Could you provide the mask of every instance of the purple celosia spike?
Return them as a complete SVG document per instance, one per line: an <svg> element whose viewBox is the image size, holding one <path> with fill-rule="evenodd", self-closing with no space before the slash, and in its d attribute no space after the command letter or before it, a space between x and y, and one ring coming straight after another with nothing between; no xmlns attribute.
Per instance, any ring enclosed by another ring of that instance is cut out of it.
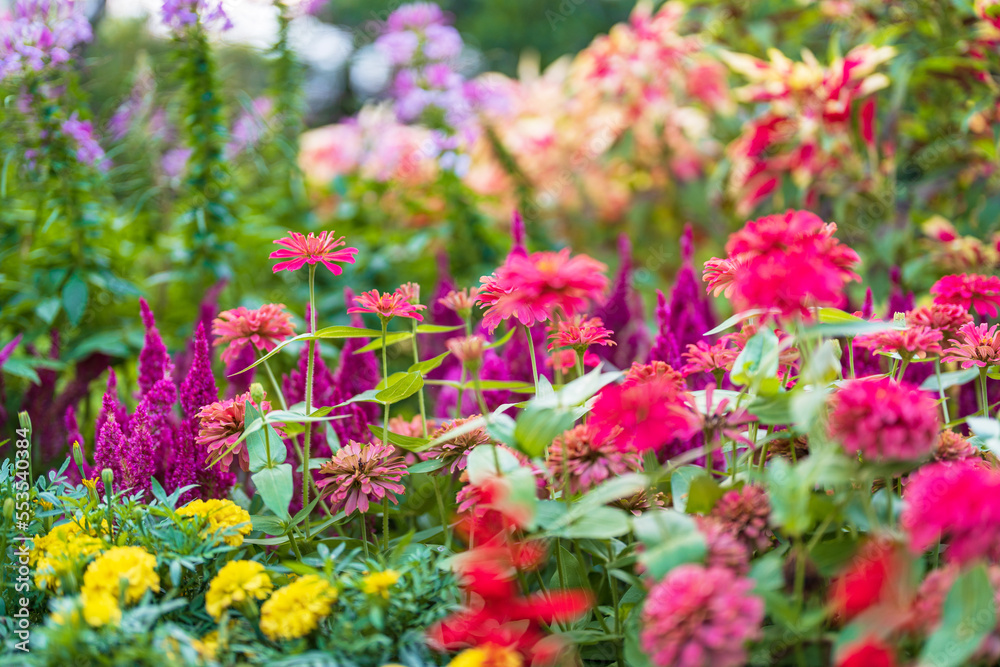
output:
<svg viewBox="0 0 1000 667"><path fill-rule="evenodd" d="M660 329L654 341L650 354L649 361L662 361L678 370L682 365L681 354L677 339L669 326L671 318L670 308L662 291L657 289L657 303L656 314Z"/></svg>
<svg viewBox="0 0 1000 667"><path fill-rule="evenodd" d="M333 382L345 400L351 397L373 388L381 381L381 370L378 359L372 351L356 354L354 352L368 344L368 339L358 338L351 338L346 340L341 352L339 364L333 376ZM372 403L365 403L360 405L369 422L365 423L378 423L379 413L379 405ZM359 314L353 314L350 321L352 327L363 327L364 324ZM349 304L353 301L353 292L348 288L344 288L345 302ZM365 443L370 439L366 436Z"/></svg>
<svg viewBox="0 0 1000 667"><path fill-rule="evenodd" d="M675 284L671 293L669 312L670 316L669 325L680 350L684 350L688 344L692 344L704 338L704 333L714 327L714 318L710 303L701 287L701 282L693 266L693 232L689 223L685 228L681 241L683 261L675 279Z"/></svg>
<svg viewBox="0 0 1000 667"><path fill-rule="evenodd" d="M874 313L873 294L871 288L869 287L866 292L865 299L861 311L861 318L867 320L873 317Z"/></svg>
<svg viewBox="0 0 1000 667"><path fill-rule="evenodd" d="M901 272L899 267L894 266L890 271L890 275L891 287L887 305L886 320L892 320L896 312L907 312L915 307L915 298L912 292L904 292L901 285Z"/></svg>
<svg viewBox="0 0 1000 667"><path fill-rule="evenodd" d="M333 374L320 355L319 343L314 348L314 358L313 399L312 403L314 407L322 407L330 404L335 382ZM304 345L300 353L297 365L290 373L283 376L282 385L283 393L287 402L291 405L304 401L308 359L308 345Z"/></svg>
<svg viewBox="0 0 1000 667"><path fill-rule="evenodd" d="M128 414L125 407L118 398L117 387L117 379L113 368L108 367L108 377L105 394L102 399L102 406L99 412L95 427L95 434L98 434L98 438L95 438L95 449L103 426L112 414L113 415L124 433L128 433Z"/></svg>
<svg viewBox="0 0 1000 667"><path fill-rule="evenodd" d="M193 341L194 354L190 368L186 377L181 384L180 391L180 400L184 419L189 423L195 421L197 413L202 407L218 400L218 391L211 366L211 354L204 324L199 322Z"/></svg>
<svg viewBox="0 0 1000 667"><path fill-rule="evenodd" d="M515 256L527 256L527 251L525 241L525 227L522 215L516 208L512 214L511 227L512 245L510 255Z"/></svg>
<svg viewBox="0 0 1000 667"><path fill-rule="evenodd" d="M651 343L644 316L641 297L632 286L632 249L630 240L626 234L620 234L618 244L620 264L618 273L609 297L605 303L595 309L594 316L601 318L605 326L614 332L613 338L617 346L595 346L591 348L601 357L620 369L628 368L633 361L645 358L649 351Z"/></svg>
<svg viewBox="0 0 1000 667"><path fill-rule="evenodd" d="M23 338L23 334L19 334L2 348L0 348L0 368L2 368L6 361L11 357Z"/></svg>
<svg viewBox="0 0 1000 667"><path fill-rule="evenodd" d="M138 371L139 397L144 396L156 383L172 374L173 365L156 325L154 316L144 298L140 298L142 319L146 330L143 348L140 353Z"/></svg>
<svg viewBox="0 0 1000 667"><path fill-rule="evenodd" d="M96 440L95 453L94 457L95 467L98 472L106 468L113 471L116 482L116 489L119 488L120 480L122 472L119 464L122 454L125 449L125 434L111 411L107 420L101 427Z"/></svg>
<svg viewBox="0 0 1000 667"><path fill-rule="evenodd" d="M141 493L145 496L151 487L151 480L156 471L157 452L153 439L155 433L158 439L163 437L163 432L158 425L160 417L154 414L152 409L153 403L147 401L164 384L173 384L165 378L159 382L151 393L139 403L132 420L132 434L122 444L118 460L121 479L116 485L120 487L129 489L131 493Z"/></svg>

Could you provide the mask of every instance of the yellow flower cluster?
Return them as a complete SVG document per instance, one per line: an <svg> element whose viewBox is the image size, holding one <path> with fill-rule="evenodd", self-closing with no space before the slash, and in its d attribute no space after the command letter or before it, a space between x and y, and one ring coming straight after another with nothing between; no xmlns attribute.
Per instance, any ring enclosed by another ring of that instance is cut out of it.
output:
<svg viewBox="0 0 1000 667"><path fill-rule="evenodd" d="M363 592L369 595L378 595L388 600L388 590L399 581L400 574L392 569L370 574L363 577L361 583L361 587Z"/></svg>
<svg viewBox="0 0 1000 667"><path fill-rule="evenodd" d="M119 600L121 592L127 605L136 602L149 590L159 591L159 577L155 570L157 558L140 547L114 547L105 552L89 565L84 575L84 583L81 593L84 618L88 624L97 627L110 623L115 624L121 619Z"/></svg>
<svg viewBox="0 0 1000 667"><path fill-rule="evenodd" d="M316 628L320 620L330 614L333 602L337 599L337 589L326 580L316 575L306 575L274 592L261 608L260 629L271 640L289 640L306 636Z"/></svg>
<svg viewBox="0 0 1000 667"><path fill-rule="evenodd" d="M176 511L179 515L187 517L207 517L208 523L206 530L202 532L202 538L221 530L226 530L227 534L224 538L226 544L238 548L243 542L245 536L252 532L252 528L250 515L243 509L230 500L211 499L204 501L199 498L188 503Z"/></svg>
<svg viewBox="0 0 1000 667"><path fill-rule="evenodd" d="M61 581L90 556L101 551L105 545L99 538L87 534L79 524L71 521L54 527L47 535L34 537L34 546L29 555L29 564L35 567L35 584L40 588L56 591L61 590Z"/></svg>
<svg viewBox="0 0 1000 667"><path fill-rule="evenodd" d="M517 651L510 648L491 644L486 644L481 646L467 649L455 656L448 665L448 667L522 667L523 659Z"/></svg>
<svg viewBox="0 0 1000 667"><path fill-rule="evenodd" d="M218 573L212 581L206 594L206 610L217 622L225 610L234 604L249 600L263 600L273 591L273 585L263 565L256 561L238 560L227 563Z"/></svg>
<svg viewBox="0 0 1000 667"><path fill-rule="evenodd" d="M190 643L195 649L203 661L208 662L212 662L216 660L220 646L218 631L211 631L199 640L194 640Z"/></svg>

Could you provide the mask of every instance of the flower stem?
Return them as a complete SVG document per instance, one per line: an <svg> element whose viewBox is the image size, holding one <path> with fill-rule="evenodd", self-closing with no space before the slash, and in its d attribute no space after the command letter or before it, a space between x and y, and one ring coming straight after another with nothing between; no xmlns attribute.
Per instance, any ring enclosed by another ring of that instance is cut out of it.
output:
<svg viewBox="0 0 1000 667"><path fill-rule="evenodd" d="M948 405L948 400L943 387L941 373L940 356L935 361L935 375L937 379L938 385L939 396L941 400L941 404L944 421L944 424L948 424L950 420Z"/></svg>
<svg viewBox="0 0 1000 667"><path fill-rule="evenodd" d="M383 523L384 545L384 549L388 554L389 548L389 496L387 491L383 498Z"/></svg>
<svg viewBox="0 0 1000 667"><path fill-rule="evenodd" d="M263 363L266 372L275 394L278 398L283 411L288 409L287 403L280 386L278 383L268 360L264 360ZM260 350L256 350L261 358L265 354Z"/></svg>
<svg viewBox="0 0 1000 667"><path fill-rule="evenodd" d="M387 328L387 319L381 318L381 341L382 345L381 349L383 378L386 388L388 387L388 371L386 346ZM384 548L388 553L389 543L389 520L388 516L389 508L389 501L388 492L383 498L383 530ZM383 445L390 446L388 426L390 406L388 402L384 405L383 422Z"/></svg>
<svg viewBox="0 0 1000 667"><path fill-rule="evenodd" d="M427 420L425 402L425 398L423 385L418 391L418 400L421 418L423 438L427 439L428 433ZM411 322L413 335L412 344L414 364L420 363L417 338L417 322L414 318Z"/></svg>
<svg viewBox="0 0 1000 667"><path fill-rule="evenodd" d="M311 472L309 463L311 456L312 422L308 421L305 424L302 480L303 508L308 507ZM311 339L308 343L308 354L305 393L305 416L310 416L312 412L312 398L313 390L315 341ZM309 299L310 313L309 332L314 335L316 328L315 277L316 265L310 264L308 277L309 283ZM308 540L310 533L310 519L308 514L305 518L305 536Z"/></svg>
<svg viewBox="0 0 1000 667"><path fill-rule="evenodd" d="M988 417L989 411L989 405L987 389L987 367L981 367L978 381L980 392L980 397L979 397L982 415L984 417Z"/></svg>
<svg viewBox="0 0 1000 667"><path fill-rule="evenodd" d="M527 338L529 348L529 352L532 368L534 385L537 393L539 377L532 335L529 326L521 324L524 330Z"/></svg>
<svg viewBox="0 0 1000 667"><path fill-rule="evenodd" d="M446 548L451 549L451 534L449 528L449 523L440 488L438 476L432 475L432 480L443 532L444 534Z"/></svg>
<svg viewBox="0 0 1000 667"><path fill-rule="evenodd" d="M369 547L369 541L367 527L366 516L362 511L359 514L362 530L362 542L364 551L364 555L366 560L370 558Z"/></svg>
<svg viewBox="0 0 1000 667"><path fill-rule="evenodd" d="M848 349L849 365L850 379L854 379L856 377L855 370L855 364L853 344L854 342L854 338L849 336L846 340Z"/></svg>

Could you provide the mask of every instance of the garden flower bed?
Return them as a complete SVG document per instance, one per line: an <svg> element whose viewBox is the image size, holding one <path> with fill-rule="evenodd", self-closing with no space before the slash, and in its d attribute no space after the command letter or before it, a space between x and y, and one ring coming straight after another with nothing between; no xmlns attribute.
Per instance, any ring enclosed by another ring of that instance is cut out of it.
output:
<svg viewBox="0 0 1000 667"><path fill-rule="evenodd" d="M437 4L404 4L380 21L373 45L391 73L382 103L367 103L351 118L303 133L301 67L289 37L321 5L278 3L273 90L229 119L216 66L217 34L232 22L216 0L166 0L160 11L174 57L172 106L157 107L153 68L143 64L103 128L94 122L73 59L94 36L86 15L70 0L20 0L0 21L0 84L8 94L2 142L3 312L0 316L0 413L6 458L0 466L0 665L194 665L738 667L744 665L931 666L1000 665L1000 247L995 123L1000 4L981 2L918 8L857 2L802 3L758 17L743 3L644 4L573 58L516 78L461 73L462 36ZM952 109L932 108L957 82L977 95L954 130ZM769 28L778 51L725 31L726 19ZM832 45L826 65L788 33L804 25ZM923 44L895 23L915 26L952 51L918 66ZM655 293L655 323L643 316Z"/></svg>

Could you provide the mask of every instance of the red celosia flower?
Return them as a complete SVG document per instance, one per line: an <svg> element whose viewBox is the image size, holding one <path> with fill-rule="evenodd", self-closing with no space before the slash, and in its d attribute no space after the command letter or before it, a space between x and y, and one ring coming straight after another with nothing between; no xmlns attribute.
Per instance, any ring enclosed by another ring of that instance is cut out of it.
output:
<svg viewBox="0 0 1000 667"><path fill-rule="evenodd" d="M548 466L554 480L561 486L564 472L568 478L570 493L585 492L606 480L641 468L641 460L636 452L626 452L619 449L615 442L618 430L612 430L603 438L591 424L581 424L555 438L549 448Z"/></svg>
<svg viewBox="0 0 1000 667"><path fill-rule="evenodd" d="M845 649L836 663L836 667L897 667L895 652L891 647L874 638L868 638L862 641L851 644Z"/></svg>
<svg viewBox="0 0 1000 667"><path fill-rule="evenodd" d="M591 604L590 596L586 592L578 590L558 590L521 597L510 568L492 558L492 549L481 555L470 552L460 566L460 573L463 577L463 587L468 593L469 603L465 608L452 614L429 629L428 635L431 645L438 650L453 651L488 645L504 646L517 651L530 664L543 665L552 663L563 646L554 636L547 637L541 629L541 623L569 622L581 616Z"/></svg>
<svg viewBox="0 0 1000 667"><path fill-rule="evenodd" d="M929 290L934 297L934 303L947 304L958 304L967 310L974 309L980 315L997 316L1000 305L1000 277L977 274L958 274L941 277Z"/></svg>
<svg viewBox="0 0 1000 667"><path fill-rule="evenodd" d="M343 509L348 516L357 510L363 513L368 511L370 503L377 504L387 497L395 504L399 504L396 495L404 493L404 488L400 481L407 472L405 462L397 456L392 446L379 443L363 444L352 441L338 450L332 459L320 466L319 473L325 477L316 483L319 488L330 487L324 492L329 498L334 511Z"/></svg>
<svg viewBox="0 0 1000 667"><path fill-rule="evenodd" d="M698 372L703 372L712 374L729 370L739 354L738 350L731 349L727 345L728 340L724 340L711 344L701 340L687 346L687 350L682 354L686 363L681 369L681 373L686 377Z"/></svg>
<svg viewBox="0 0 1000 667"><path fill-rule="evenodd" d="M945 338L954 338L961 327L974 320L967 309L958 304L946 304L932 303L932 304L915 309L907 313L907 321L910 326L924 326L941 331Z"/></svg>
<svg viewBox="0 0 1000 667"><path fill-rule="evenodd" d="M805 318L811 317L810 307L838 304L847 282L861 279L852 269L859 261L858 253L834 239L835 223L825 223L811 212L790 210L784 214L767 216L747 223L742 230L731 235L726 248L731 263L725 268L732 273L725 278L715 269L723 264L717 260L712 265L713 274L705 276L713 290L732 287L732 300L741 311L759 307L770 313L773 309L786 319L799 315Z"/></svg>
<svg viewBox="0 0 1000 667"><path fill-rule="evenodd" d="M312 233L306 235L289 231L289 236L273 242L283 247L271 253L270 258L283 260L273 267L273 273L283 270L297 270L307 263L311 265L321 263L335 275L341 275L342 269L336 262L349 263L354 264L358 248L344 248L337 251L338 247L347 245L343 237L335 238L332 232L322 231L318 238Z"/></svg>
<svg viewBox="0 0 1000 667"><path fill-rule="evenodd" d="M761 626L764 615L764 602L752 594L753 580L738 575L726 568L707 567L689 563L677 567L670 571L663 580L652 587L643 606L641 617L640 646L656 667L738 667L746 663L746 643L761 638Z"/></svg>
<svg viewBox="0 0 1000 667"><path fill-rule="evenodd" d="M688 405L689 395L679 390L675 382L665 377L659 377L643 384L611 386L605 387L599 394L591 415L591 422L600 437L607 437L620 427L621 431L615 439L620 448L638 451L654 449L668 441L690 437L698 430L698 419Z"/></svg>
<svg viewBox="0 0 1000 667"><path fill-rule="evenodd" d="M483 277L477 300L486 310L482 324L491 332L504 320L513 317L526 326L532 326L538 321L549 321L559 314L567 318L586 311L592 302L601 300L609 284L605 273L607 266L585 255L570 256L569 248L556 252L540 252L525 256L512 253L493 275Z"/></svg>
<svg viewBox="0 0 1000 667"><path fill-rule="evenodd" d="M213 321L212 332L216 337L213 346L227 345L221 356L222 360L228 364L233 362L247 345L252 343L257 350L271 351L281 342L294 333L294 326L290 320L290 314L284 311L284 304L265 304L258 309L252 310L242 307L221 312Z"/></svg>
<svg viewBox="0 0 1000 667"><path fill-rule="evenodd" d="M979 459L972 458L951 462L935 463L923 466L908 478L904 495L905 504L900 522L908 533L911 551L920 554L941 540L948 546L943 553L948 562L963 564L979 558L995 561L1000 557L1000 473Z"/></svg>
<svg viewBox="0 0 1000 667"><path fill-rule="evenodd" d="M910 360L915 358L922 359L941 355L942 351L940 343L943 337L941 331L920 325L913 325L904 330L891 329L858 336L855 340L856 344L869 350L875 352L895 353L905 360Z"/></svg>
<svg viewBox="0 0 1000 667"><path fill-rule="evenodd" d="M247 400L257 406L251 399L249 391L234 398L204 406L197 413L200 425L196 442L206 448L209 454L209 460L213 460L229 448L243 433L245 426L245 404ZM238 456L240 465L243 470L249 470L249 454L244 441L221 458L223 467L228 468L231 464L234 456ZM259 409L264 413L270 412L271 407L269 401L262 401ZM283 443L271 443L275 446L284 447Z"/></svg>
<svg viewBox="0 0 1000 667"><path fill-rule="evenodd" d="M683 375L665 362L661 361L653 361L647 364L640 364L635 361L626 373L622 386L642 384L660 378L673 383L679 391L686 391L686 383Z"/></svg>
<svg viewBox="0 0 1000 667"><path fill-rule="evenodd" d="M894 587L900 583L899 579L904 573L905 561L895 545L886 540L876 539L866 542L846 567L831 583L830 598L834 613L848 621L871 607L887 602L897 602Z"/></svg>
<svg viewBox="0 0 1000 667"><path fill-rule="evenodd" d="M938 410L934 400L929 393L902 383L896 383L889 378L853 380L844 383L832 397L829 419L830 437L840 442L848 453L861 452L865 459L904 461L921 459L934 450L940 426Z"/></svg>
<svg viewBox="0 0 1000 667"><path fill-rule="evenodd" d="M346 313L368 313L375 314L386 321L396 316L410 318L420 321L424 320L418 311L426 307L421 305L414 305L408 302L405 296L399 292L389 293L381 293L373 289L353 298L358 305L348 309Z"/></svg>
<svg viewBox="0 0 1000 667"><path fill-rule="evenodd" d="M994 325L990 328L986 323L978 325L969 322L959 330L955 346L946 350L943 361L948 362L954 361L961 363L962 368L966 369L974 366L986 368L1000 364L1000 325Z"/></svg>
<svg viewBox="0 0 1000 667"><path fill-rule="evenodd" d="M592 345L613 346L617 344L609 338L613 332L603 326L603 321L597 317L590 318L576 317L570 320L560 321L549 329L550 342L548 346L549 350L560 348L572 348L576 350L582 350Z"/></svg>

